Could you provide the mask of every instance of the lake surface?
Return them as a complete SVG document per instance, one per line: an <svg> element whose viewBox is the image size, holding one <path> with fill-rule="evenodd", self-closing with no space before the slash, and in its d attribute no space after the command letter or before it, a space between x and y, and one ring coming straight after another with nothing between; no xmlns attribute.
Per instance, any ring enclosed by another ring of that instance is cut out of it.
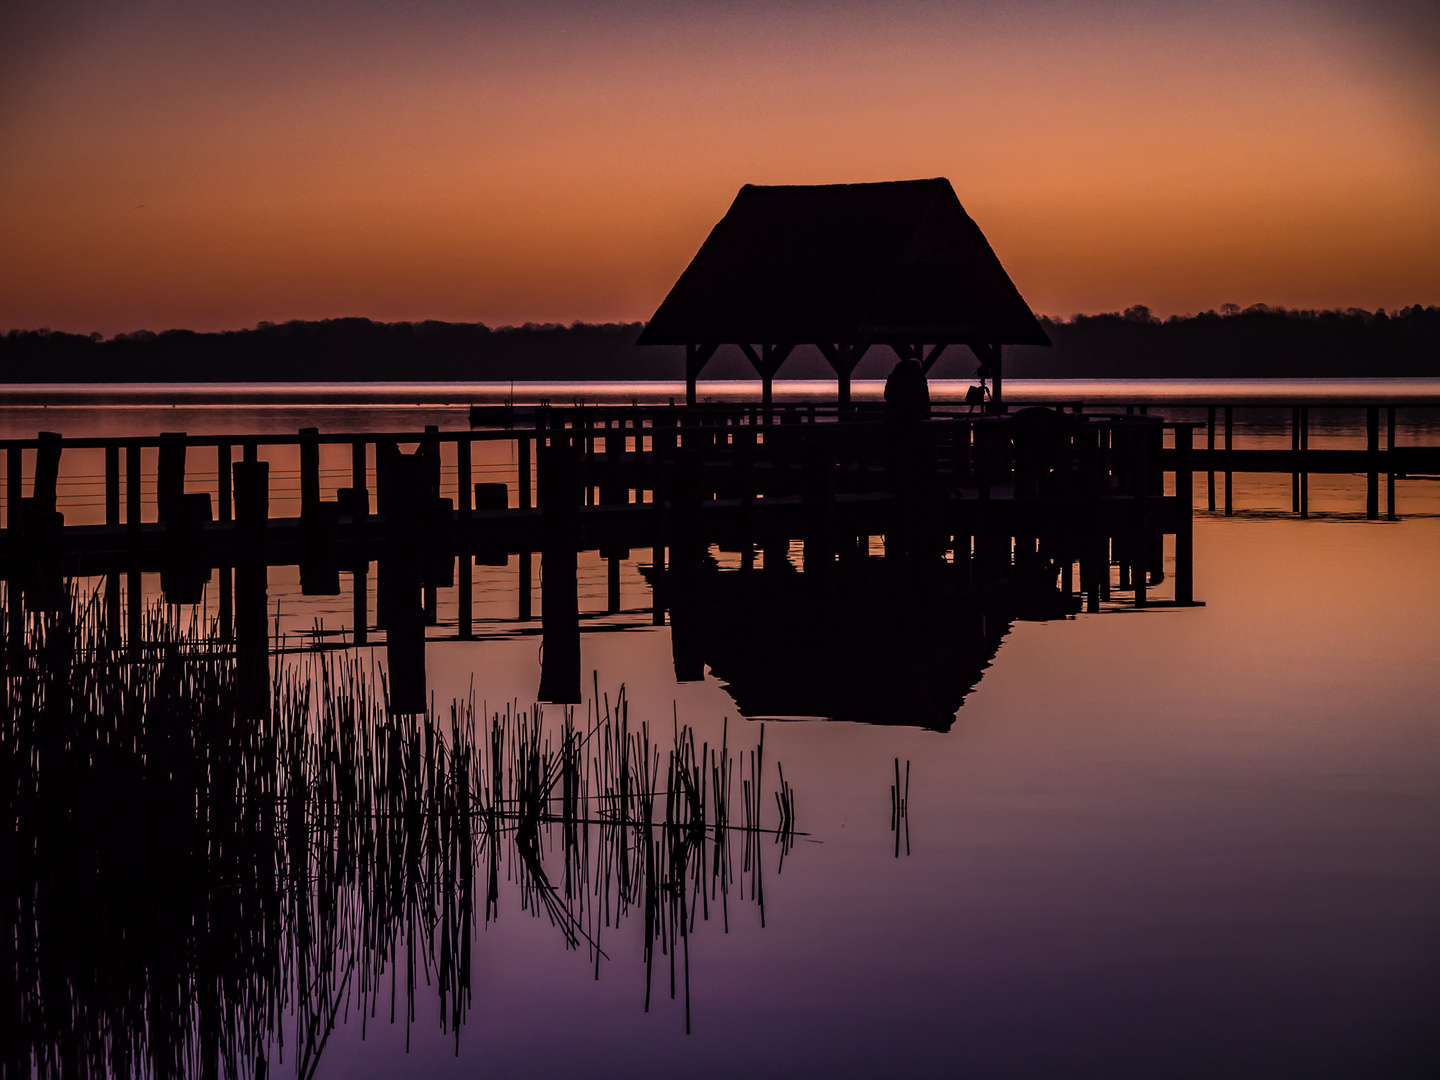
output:
<svg viewBox="0 0 1440 1080"><path fill-rule="evenodd" d="M1197 1077L1433 1077L1440 1062L1440 478L1398 480L1398 521L1364 521L1364 476L1312 477L1310 520L1291 516L1288 476L1236 477L1234 517L1206 510L1205 476L1196 481L1195 594L1204 607L1134 609L1115 601L1097 613L1013 624L947 731L803 718L764 722L765 762L780 762L797 798L794 847L763 837L757 848L764 906L749 899L754 870L744 863L722 914L717 892L687 938L688 992L670 993L669 959L647 980L643 913L602 914L604 959L570 942L506 864L493 913L472 916L469 1011L456 1034L425 964L408 999L404 972L363 1026L353 997L342 1000L314 1076ZM509 398L507 387L371 387L7 389L0 410L3 436L255 432L413 430L467 426L466 404ZM677 683L669 626L651 627L643 549L622 563L621 611L607 612L605 566L593 552L580 558L583 663L603 695L626 687L630 721L665 735L687 723L708 746L755 747L762 721L741 716L730 687L713 675ZM1397 441L1435 445L1440 379L1309 384L1007 383L1012 400L1082 400L1099 408L1131 402L1175 418L1205 417L1195 406L1289 401L1398 403ZM425 661L438 712L473 693L481 711L536 700L541 658L537 626L517 623L515 558L505 567L475 567L477 642L432 642ZM346 627L349 599L301 597L297 571L271 570L268 602L286 632ZM515 401L666 401L675 386L515 385ZM60 504L69 521L94 512L99 464L67 451ZM1288 410L1237 410L1236 446L1289 446ZM1312 412L1312 447L1364 445L1363 413L1339 407ZM294 1070L295 1015L282 1005L269 1027L270 1076ZM891 828L896 759L909 773L907 819ZM501 479L513 465L506 445L479 463ZM777 772L764 776L764 815L775 825ZM702 397L739 393L745 384L702 384ZM778 382L778 397L816 395L816 388ZM348 466L322 461L332 493ZM454 620L454 599L441 592L439 622ZM564 710L544 707L552 730Z"/></svg>

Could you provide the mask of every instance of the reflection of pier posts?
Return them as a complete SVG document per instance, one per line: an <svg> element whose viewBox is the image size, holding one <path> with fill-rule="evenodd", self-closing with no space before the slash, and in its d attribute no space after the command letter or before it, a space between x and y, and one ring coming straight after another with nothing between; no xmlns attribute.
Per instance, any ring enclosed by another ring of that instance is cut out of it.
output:
<svg viewBox="0 0 1440 1080"><path fill-rule="evenodd" d="M269 462L253 461L235 462L233 468L237 546L235 631L239 704L242 719L267 719L269 714L268 581L265 547L269 508L268 490Z"/></svg>
<svg viewBox="0 0 1440 1080"><path fill-rule="evenodd" d="M579 541L580 463L577 448L566 439L558 438L538 455L540 497L543 518L542 629L543 651L539 699L570 704L580 701L580 637L579 633L577 555Z"/></svg>
<svg viewBox="0 0 1440 1080"><path fill-rule="evenodd" d="M379 472L379 504L385 520L385 547L378 564L377 621L385 631L390 713L395 714L422 713L426 707L425 638L426 610L421 600L424 589L424 532L430 508L432 461L423 444L415 454L403 456L393 444L377 448L377 464L385 466Z"/></svg>

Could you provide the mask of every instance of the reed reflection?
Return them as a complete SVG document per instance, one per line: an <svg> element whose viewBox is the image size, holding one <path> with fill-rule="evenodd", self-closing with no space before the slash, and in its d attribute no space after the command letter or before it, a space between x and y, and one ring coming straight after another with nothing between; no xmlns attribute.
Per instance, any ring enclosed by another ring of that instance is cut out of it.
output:
<svg viewBox="0 0 1440 1080"><path fill-rule="evenodd" d="M794 840L794 792L786 783L766 795L763 741L749 755L705 744L677 723L666 744L630 719L626 696L595 693L582 715L570 707L557 724L535 708L480 715L473 701L453 703L446 718L427 710L402 711L354 652L283 653L273 666L265 710L256 710L242 655L212 624L159 605L145 609L138 640L118 636L101 595L78 597L72 586L68 603L11 618L17 597L7 593L10 663L4 680L3 795L14 829L0 833L4 901L14 932L0 935L0 998L6 1013L5 1075L261 1076L282 1064L312 1076L330 1034L339 1023L414 1023L417 999L431 986L457 1048L473 1002L474 934L515 890L522 909L551 921L565 947L584 951L598 978L611 933L631 918L643 919L647 993L683 994L689 1023L689 937L716 914L727 930L731 900L762 905L765 859L783 859ZM780 811L774 828L765 827L760 812L772 795Z"/></svg>

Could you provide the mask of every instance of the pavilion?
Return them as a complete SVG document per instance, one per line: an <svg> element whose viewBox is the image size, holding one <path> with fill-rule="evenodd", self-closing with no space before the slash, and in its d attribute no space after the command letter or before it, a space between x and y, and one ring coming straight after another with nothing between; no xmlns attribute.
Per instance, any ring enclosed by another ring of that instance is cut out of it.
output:
<svg viewBox="0 0 1440 1080"><path fill-rule="evenodd" d="M721 344L737 344L762 378L764 404L771 404L773 376L798 344L816 345L837 374L840 403L849 404L851 373L871 346L889 345L900 358L916 357L927 372L948 346L971 348L992 381L992 401L1001 402L1001 347L1005 344L1051 345L1046 334L946 178L877 183L800 186L744 186L641 333L639 345L685 345L687 403L695 404L697 376Z"/></svg>

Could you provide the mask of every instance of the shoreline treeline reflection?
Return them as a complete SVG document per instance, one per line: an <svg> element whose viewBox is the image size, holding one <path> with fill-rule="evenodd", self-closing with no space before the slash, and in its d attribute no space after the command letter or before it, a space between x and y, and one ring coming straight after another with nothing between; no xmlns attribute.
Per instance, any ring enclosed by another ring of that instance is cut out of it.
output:
<svg viewBox="0 0 1440 1080"><path fill-rule="evenodd" d="M794 792L780 784L777 828L762 828L763 741L748 755L702 742L676 719L668 748L630 719L623 686L614 699L596 691L583 720L569 707L560 723L547 722L538 707L481 714L472 700L453 703L447 716L389 713L384 680L353 654L313 653L275 665L265 717L245 720L235 655L202 620L159 605L148 609L139 651L116 637L99 597L76 597L8 626L3 722L3 796L12 828L3 831L3 899L10 928L0 938L0 1003L7 1035L1 1068L6 1076L263 1076L280 1064L312 1076L331 1032L340 1023L403 1022L408 1039L422 985L436 988L442 1025L458 1045L472 1002L475 922L498 917L502 888L517 889L522 910L550 919L568 948L584 949L598 979L607 935L627 918L643 917L648 1008L655 981L683 991L689 1029L689 936L716 911L727 931L731 898L762 904L765 846L782 858L794 842Z"/></svg>

